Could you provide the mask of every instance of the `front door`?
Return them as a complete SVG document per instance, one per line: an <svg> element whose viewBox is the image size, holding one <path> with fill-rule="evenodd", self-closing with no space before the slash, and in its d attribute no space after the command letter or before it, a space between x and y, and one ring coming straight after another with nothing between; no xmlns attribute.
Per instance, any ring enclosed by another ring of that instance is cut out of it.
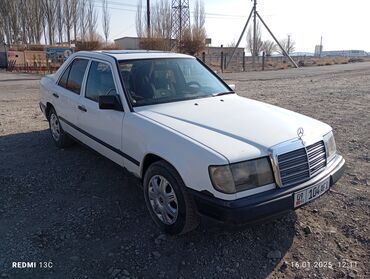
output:
<svg viewBox="0 0 370 279"><path fill-rule="evenodd" d="M113 110L103 110L99 109L98 98L102 95L113 95L117 94L117 88L112 71L111 65L109 63L92 60L89 69L84 89L85 93L80 99L79 108L78 125L81 130L83 142L110 159L123 167L123 154L121 150L122 146L122 129L124 116L124 112Z"/></svg>

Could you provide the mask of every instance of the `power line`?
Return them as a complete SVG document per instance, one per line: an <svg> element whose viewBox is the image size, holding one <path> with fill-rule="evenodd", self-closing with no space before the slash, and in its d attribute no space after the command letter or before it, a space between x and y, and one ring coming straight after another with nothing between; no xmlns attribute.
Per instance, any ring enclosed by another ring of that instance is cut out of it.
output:
<svg viewBox="0 0 370 279"><path fill-rule="evenodd" d="M121 10L133 12L135 12L138 10L128 9L130 8L125 9L120 7L125 7L129 6L130 7L137 8L138 6L139 5L131 4L127 4L125 3L112 1L108 0L108 8L112 10ZM236 18L243 18L246 16L242 15L225 14L217 13L207 13L206 11L205 15L207 19L207 17L212 18L221 18L225 17ZM95 6L102 9L102 6L98 5L102 3L99 0L95 0L93 1L97 4L99 4ZM119 6L120 8L116 7L109 7L110 4L114 6ZM194 14L193 10L189 12L192 14ZM145 6L147 5L143 5L143 8L147 7Z"/></svg>

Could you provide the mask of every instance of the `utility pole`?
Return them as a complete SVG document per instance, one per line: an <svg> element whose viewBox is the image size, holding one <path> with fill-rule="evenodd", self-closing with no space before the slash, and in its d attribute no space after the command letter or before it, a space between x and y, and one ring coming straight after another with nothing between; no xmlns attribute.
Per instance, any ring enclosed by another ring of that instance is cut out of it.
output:
<svg viewBox="0 0 370 279"><path fill-rule="evenodd" d="M151 30L150 25L150 0L147 0L147 35L149 39L151 37L150 30Z"/></svg>
<svg viewBox="0 0 370 279"><path fill-rule="evenodd" d="M179 34L180 50L181 50L182 34L182 2L183 1L179 0L179 20L178 18L179 22L179 30L180 30Z"/></svg>
<svg viewBox="0 0 370 279"><path fill-rule="evenodd" d="M252 57L252 67L254 70L255 66L255 58L257 50L256 43L257 45L257 21L257 16L256 12L257 0L254 0L253 13L253 47L252 52L253 50Z"/></svg>
<svg viewBox="0 0 370 279"><path fill-rule="evenodd" d="M257 42L256 34L257 28L256 21L257 17L270 34L282 51L283 53L290 61L294 66L294 67L298 68L298 66L295 62L290 56L277 39L264 21L260 15L257 11L256 7L257 5L257 0L250 0L254 2L253 7L250 13L246 23L241 34L237 43L228 61L226 66L228 66L234 55L243 37L250 20L252 16L254 16L253 23L254 24L253 31L254 29L253 40L252 61L253 67L254 69L255 57L257 51L256 46ZM290 41L290 36L289 39Z"/></svg>

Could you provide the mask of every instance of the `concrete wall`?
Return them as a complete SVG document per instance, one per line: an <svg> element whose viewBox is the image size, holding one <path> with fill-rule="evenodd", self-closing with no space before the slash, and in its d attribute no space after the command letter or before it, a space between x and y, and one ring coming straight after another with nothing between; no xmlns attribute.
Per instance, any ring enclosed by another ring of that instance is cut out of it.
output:
<svg viewBox="0 0 370 279"><path fill-rule="evenodd" d="M45 66L47 65L47 61L46 52L42 51L8 51L7 55L8 61L8 63L10 63L15 66L22 66L26 65L31 66Z"/></svg>

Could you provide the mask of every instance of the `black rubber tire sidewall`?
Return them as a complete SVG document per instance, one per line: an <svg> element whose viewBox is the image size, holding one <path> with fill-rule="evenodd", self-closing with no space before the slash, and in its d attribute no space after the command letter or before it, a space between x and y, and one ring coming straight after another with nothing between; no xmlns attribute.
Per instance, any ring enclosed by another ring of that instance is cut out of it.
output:
<svg viewBox="0 0 370 279"><path fill-rule="evenodd" d="M56 146L62 148L69 146L72 144L72 141L64 131L60 123L60 120L54 108L51 108L49 114L48 118L49 122L49 128L52 139ZM52 134L50 121L52 113L53 114L55 114L58 120L59 124L60 131L60 135L59 140L55 140L55 139Z"/></svg>

